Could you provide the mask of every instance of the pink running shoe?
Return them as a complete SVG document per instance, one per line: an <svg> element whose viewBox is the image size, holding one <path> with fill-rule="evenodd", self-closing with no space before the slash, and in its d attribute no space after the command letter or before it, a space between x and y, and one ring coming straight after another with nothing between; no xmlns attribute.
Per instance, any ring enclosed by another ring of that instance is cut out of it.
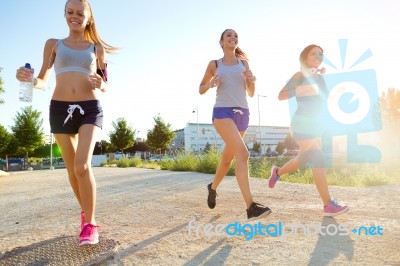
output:
<svg viewBox="0 0 400 266"><path fill-rule="evenodd" d="M349 207L347 206L342 206L338 204L337 203L336 201L332 200L331 201L327 206L324 206L324 216L328 216L331 217L342 214L348 211L349 209Z"/></svg>
<svg viewBox="0 0 400 266"><path fill-rule="evenodd" d="M279 179L280 178L277 173L278 173L279 167L275 166L273 166L271 170L271 176L269 178L269 186L270 188L274 188L274 187L276 183Z"/></svg>
<svg viewBox="0 0 400 266"><path fill-rule="evenodd" d="M99 226L88 223L84 224L83 228L80 234L80 245L95 244L97 244L99 241L99 237L98 230Z"/></svg>
<svg viewBox="0 0 400 266"><path fill-rule="evenodd" d="M81 232L83 228L83 227L85 223L85 215L83 211L81 211Z"/></svg>

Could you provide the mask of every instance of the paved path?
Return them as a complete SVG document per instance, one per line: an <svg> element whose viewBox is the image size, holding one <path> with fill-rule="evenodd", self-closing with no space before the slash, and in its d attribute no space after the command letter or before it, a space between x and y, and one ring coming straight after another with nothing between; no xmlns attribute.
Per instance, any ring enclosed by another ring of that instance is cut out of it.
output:
<svg viewBox="0 0 400 266"><path fill-rule="evenodd" d="M0 265L293 265L400 265L400 192L400 185L396 185L367 188L330 187L333 196L350 205L350 212L335 219L322 217L320 200L314 186L279 182L274 190L267 189L267 180L250 179L254 200L271 207L273 213L261 223L268 228L270 235L257 235L249 241L250 231L257 222L246 222L245 209L235 177L227 177L218 189L217 207L210 211L206 204L206 185L211 179L212 175L131 168L94 168L98 189L97 220L101 227L99 245L87 247L77 246L79 230L79 209L68 183L65 169L22 172L0 177ZM218 235L219 224L228 225L237 221L236 226L249 223L241 236L230 236L225 233ZM287 226L286 236L270 236L279 232L279 223ZM370 230L367 236L363 230L360 235L349 230L365 226ZM302 228L295 231L289 224L302 224L309 234L305 236ZM376 234L382 228L383 235ZM315 233L318 228L323 234Z"/></svg>

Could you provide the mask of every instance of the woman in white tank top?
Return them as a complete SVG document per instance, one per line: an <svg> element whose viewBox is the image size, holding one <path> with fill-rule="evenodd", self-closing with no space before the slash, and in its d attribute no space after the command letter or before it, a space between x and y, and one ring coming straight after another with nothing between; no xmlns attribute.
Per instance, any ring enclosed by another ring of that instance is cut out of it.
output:
<svg viewBox="0 0 400 266"><path fill-rule="evenodd" d="M238 35L233 29L227 29L222 34L219 42L224 54L222 59L210 61L200 85L199 90L200 95L206 93L209 89L217 86L216 97L213 113L213 123L215 128L225 143L221 160L218 166L212 182L207 187L209 192L207 201L209 208L213 209L216 204L216 189L228 171L232 161L236 157L235 174L247 208L247 217L249 220L267 216L272 211L267 207L253 201L250 189L249 180L249 172L248 167L249 153L243 139L247 129L249 120L249 111L247 101L247 95L253 98L255 90L255 77L249 67L246 54L238 47Z"/></svg>

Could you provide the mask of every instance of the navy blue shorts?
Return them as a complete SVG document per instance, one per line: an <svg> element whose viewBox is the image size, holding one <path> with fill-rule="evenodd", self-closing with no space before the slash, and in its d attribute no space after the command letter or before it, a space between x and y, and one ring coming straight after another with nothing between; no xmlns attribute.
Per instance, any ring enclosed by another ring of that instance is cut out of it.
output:
<svg viewBox="0 0 400 266"><path fill-rule="evenodd" d="M57 134L77 134L80 127L85 124L92 124L102 129L103 117L103 111L99 101L97 100L93 100L74 102L68 102L53 100L51 100L49 113L50 119L50 124L51 132Z"/></svg>
<svg viewBox="0 0 400 266"><path fill-rule="evenodd" d="M229 118L233 120L237 127L240 132L247 130L249 123L249 115L250 117L249 109L242 108L238 107L214 107L213 111L212 120L216 119L220 119Z"/></svg>

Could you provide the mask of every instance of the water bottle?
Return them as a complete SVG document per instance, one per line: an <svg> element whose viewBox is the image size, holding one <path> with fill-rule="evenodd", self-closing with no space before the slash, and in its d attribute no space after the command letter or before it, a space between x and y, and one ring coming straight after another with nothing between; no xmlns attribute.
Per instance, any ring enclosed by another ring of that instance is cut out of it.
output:
<svg viewBox="0 0 400 266"><path fill-rule="evenodd" d="M33 94L33 79L31 75L31 80L26 82L20 82L19 95L19 100L22 102L32 102ZM31 69L31 65L29 63L25 63L25 68Z"/></svg>

